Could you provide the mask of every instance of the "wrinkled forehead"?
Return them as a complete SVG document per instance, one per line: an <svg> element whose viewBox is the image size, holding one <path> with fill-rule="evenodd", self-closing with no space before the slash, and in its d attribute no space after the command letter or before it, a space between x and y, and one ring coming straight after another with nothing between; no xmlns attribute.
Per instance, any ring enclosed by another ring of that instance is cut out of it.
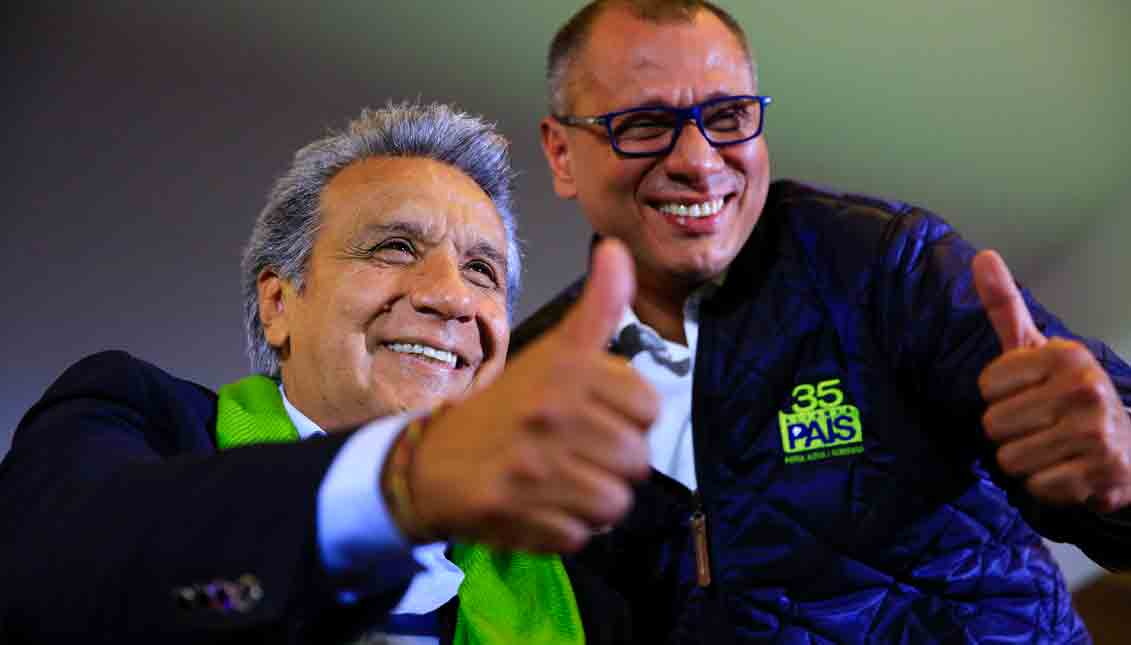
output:
<svg viewBox="0 0 1131 645"><path fill-rule="evenodd" d="M373 157L355 162L340 171L328 184L321 195L321 207L324 229L345 234L376 230L393 224L412 231L431 242L447 237L467 245L488 242L505 250L505 233L500 213L486 192L468 175L451 165L428 158L416 157Z"/></svg>

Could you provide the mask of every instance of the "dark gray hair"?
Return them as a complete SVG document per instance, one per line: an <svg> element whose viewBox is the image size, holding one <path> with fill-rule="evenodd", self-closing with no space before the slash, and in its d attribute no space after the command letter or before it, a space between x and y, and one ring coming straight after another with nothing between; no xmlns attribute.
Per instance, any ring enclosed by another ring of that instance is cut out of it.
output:
<svg viewBox="0 0 1131 645"><path fill-rule="evenodd" d="M753 80L757 84L757 68L750 51L744 30L735 18L723 8L707 0L593 0L575 13L558 31L552 39L547 56L546 81L551 114L562 116L569 114L572 104L569 89L574 79L570 75L570 69L584 47L597 20L607 10L618 7L624 8L637 18L653 24L688 23L694 19L698 11L705 10L716 16L736 38L746 56Z"/></svg>
<svg viewBox="0 0 1131 645"><path fill-rule="evenodd" d="M465 173L483 189L498 210L507 240L507 313L511 316L520 291L521 253L515 230L515 214L513 201L514 175L509 162L509 142L495 130L494 125L444 104L405 103L365 110L343 130L298 149L288 170L278 178L255 224L241 262L244 318L248 354L254 371L277 379L281 371L277 351L267 343L259 314L258 275L264 268L271 268L301 291L307 266L320 225L319 208L321 194L333 177L352 163L373 157L422 157L446 163Z"/></svg>

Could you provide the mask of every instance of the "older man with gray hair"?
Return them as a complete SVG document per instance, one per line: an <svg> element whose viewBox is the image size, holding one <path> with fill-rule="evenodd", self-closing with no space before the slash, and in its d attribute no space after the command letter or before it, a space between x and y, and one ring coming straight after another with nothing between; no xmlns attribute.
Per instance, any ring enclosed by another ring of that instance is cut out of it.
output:
<svg viewBox="0 0 1131 645"><path fill-rule="evenodd" d="M344 642L396 633L472 642L495 638L580 642L591 625L607 631L610 609L555 557L511 550L576 551L594 530L620 519L631 502L630 481L647 473L647 450L642 434L656 413L656 394L626 365L604 350L634 287L631 263L623 247L612 243L596 250L590 287L573 316L503 371L520 271L506 142L490 125L443 105L405 105L365 112L346 129L300 149L261 211L243 261L244 314L254 375L211 392L122 352L98 353L70 367L23 418L0 470L0 514L6 541L0 555L0 641L46 643L82 637L111 642Z"/></svg>

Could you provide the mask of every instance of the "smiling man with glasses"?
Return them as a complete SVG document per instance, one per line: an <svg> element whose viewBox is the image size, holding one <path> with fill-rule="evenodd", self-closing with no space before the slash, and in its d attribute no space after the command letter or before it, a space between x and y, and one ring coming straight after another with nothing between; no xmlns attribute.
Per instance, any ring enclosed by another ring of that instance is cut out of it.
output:
<svg viewBox="0 0 1131 645"><path fill-rule="evenodd" d="M550 115L541 121L542 143L558 196L576 201L598 237L619 237L634 257L639 290L618 326L612 350L628 358L662 396L660 415L647 433L652 471L627 519L592 540L576 561L604 579L630 606L636 642L982 642L992 638L1025 642L1083 642L1088 637L1039 534L1074 542L1106 567L1131 567L1131 422L1123 406L1131 401L1131 369L1100 343L1078 338L1016 286L996 253L978 253L937 216L913 206L771 179L764 123L767 105L742 28L726 11L702 0L603 0L585 6L555 35L548 56ZM519 351L567 311L579 291L575 284L516 330L511 349Z"/></svg>

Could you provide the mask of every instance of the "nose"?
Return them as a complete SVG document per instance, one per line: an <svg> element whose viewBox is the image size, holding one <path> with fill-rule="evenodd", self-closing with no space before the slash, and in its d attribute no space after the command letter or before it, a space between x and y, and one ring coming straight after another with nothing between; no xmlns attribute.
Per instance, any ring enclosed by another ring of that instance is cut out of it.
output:
<svg viewBox="0 0 1131 645"><path fill-rule="evenodd" d="M416 271L412 272L409 300L416 311L448 320L456 320L460 322L470 322L474 316L474 301L472 292L461 272L458 259L450 253L435 249L420 261Z"/></svg>
<svg viewBox="0 0 1131 645"><path fill-rule="evenodd" d="M706 178L722 169L724 163L719 151L708 142L694 122L690 120L685 123L673 148L664 159L664 168L672 179L694 186L703 183Z"/></svg>

